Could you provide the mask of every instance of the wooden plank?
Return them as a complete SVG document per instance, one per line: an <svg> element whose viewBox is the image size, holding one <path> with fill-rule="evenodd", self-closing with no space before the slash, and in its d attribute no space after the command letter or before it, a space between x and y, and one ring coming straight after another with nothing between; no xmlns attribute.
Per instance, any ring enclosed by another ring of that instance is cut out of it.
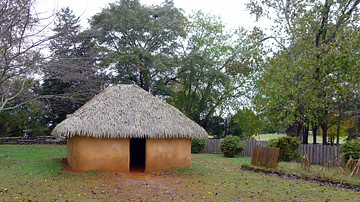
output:
<svg viewBox="0 0 360 202"><path fill-rule="evenodd" d="M246 142L246 150L244 155L247 156L248 156L248 155L250 148L250 143L247 139Z"/></svg>
<svg viewBox="0 0 360 202"><path fill-rule="evenodd" d="M314 145L315 147L315 162L313 163L318 164L320 163L319 157L321 155L319 154L320 152L319 148L319 144Z"/></svg>
<svg viewBox="0 0 360 202"><path fill-rule="evenodd" d="M329 147L327 144L325 147L325 160L324 164L326 164L329 160Z"/></svg>
<svg viewBox="0 0 360 202"><path fill-rule="evenodd" d="M307 144L303 145L305 146L305 152L308 156L309 158L309 148Z"/></svg>
<svg viewBox="0 0 360 202"><path fill-rule="evenodd" d="M308 144L309 150L309 163L310 163L314 162L314 158L313 154L314 154L313 150L314 148L312 144Z"/></svg>
<svg viewBox="0 0 360 202"><path fill-rule="evenodd" d="M309 157L310 159L309 160L311 164L314 160L313 151L313 145L312 144L308 144L309 150Z"/></svg>
<svg viewBox="0 0 360 202"><path fill-rule="evenodd" d="M337 158L336 159L337 155L337 146L333 146L332 151L332 157L333 161L332 159L333 163L332 161L332 166L336 166Z"/></svg>
<svg viewBox="0 0 360 202"><path fill-rule="evenodd" d="M216 140L212 140L210 146L210 147L212 151L213 154L215 151L215 149L214 144Z"/></svg>
<svg viewBox="0 0 360 202"><path fill-rule="evenodd" d="M274 148L258 147L254 147L254 149L251 160L251 164L257 166L261 166L275 169L277 166L277 164L279 156L279 148Z"/></svg>
<svg viewBox="0 0 360 202"><path fill-rule="evenodd" d="M317 158L317 145L312 145L313 149L313 155L312 153L313 158L313 162L312 160L313 164L316 164Z"/></svg>
<svg viewBox="0 0 360 202"><path fill-rule="evenodd" d="M249 157L252 153L254 144L253 143L255 142L251 141L250 142L250 149L248 155Z"/></svg>
<svg viewBox="0 0 360 202"><path fill-rule="evenodd" d="M253 142L249 141L249 148L246 155L247 155L248 157L251 152L252 147L252 143Z"/></svg>
<svg viewBox="0 0 360 202"><path fill-rule="evenodd" d="M327 156L326 158L326 153L327 149L326 145L323 145L322 148L322 161L321 165L324 165L326 162Z"/></svg>
<svg viewBox="0 0 360 202"><path fill-rule="evenodd" d="M322 158L323 154L323 150L322 152L323 146L320 144L318 144L318 153L319 151L318 156L319 161L318 159L319 162L317 163L320 165L322 165L322 161L323 157Z"/></svg>
<svg viewBox="0 0 360 202"><path fill-rule="evenodd" d="M324 152L323 151L323 145L319 145L319 165L323 165L323 158L324 160L323 156Z"/></svg>
<svg viewBox="0 0 360 202"><path fill-rule="evenodd" d="M321 145L320 150L320 157L321 161L320 165L324 165L324 164L326 160L325 161L326 157L326 146L322 145Z"/></svg>

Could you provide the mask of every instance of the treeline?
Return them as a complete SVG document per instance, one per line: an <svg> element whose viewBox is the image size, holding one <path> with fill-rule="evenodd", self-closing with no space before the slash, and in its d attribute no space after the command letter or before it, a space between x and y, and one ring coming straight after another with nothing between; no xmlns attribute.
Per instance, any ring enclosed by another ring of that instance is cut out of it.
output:
<svg viewBox="0 0 360 202"><path fill-rule="evenodd" d="M55 14L50 36L44 36L44 31L40 27L42 21L34 13L32 0L1 1L0 17L1 25L0 91L1 95L0 122L0 136L20 136L26 133L33 135L48 135L55 126L96 94L109 85L121 83L136 85L173 105L206 129L212 135L220 136L225 134L225 118L233 111L237 111L242 105L238 98L246 94L250 87L249 82L255 73L255 67L262 62L261 44L256 44L259 35L257 30L249 31L243 29L227 30L218 17L198 11L189 16L185 16L183 10L175 7L172 1L166 1L160 5L143 5L137 0L124 0L109 4L106 8L89 19L89 28L82 29L79 18L70 8L64 8Z"/></svg>
<svg viewBox="0 0 360 202"><path fill-rule="evenodd" d="M260 132L285 132L291 136L303 137L303 142L307 143L310 130L315 136L321 132L324 144L334 143L343 135L356 139L360 126L358 116L360 86L359 47L360 43L359 20L359 0L313 1L287 0L283 1L269 0L262 1L252 0L246 7L257 19L270 18L274 26L265 31L260 28L228 30L219 17L197 11L186 17L182 9L175 7L171 0L158 5L143 5L137 0L122 0L112 3L90 18L87 30L81 27L79 19L70 8L64 8L57 12L49 34L40 26L42 22L33 10L33 0L12 0L1 2L0 17L1 34L0 47L0 136L22 136L25 132L31 135L48 135L54 127L104 88L112 84L124 83L137 85L174 106L203 127L215 138L231 134L246 138Z"/></svg>

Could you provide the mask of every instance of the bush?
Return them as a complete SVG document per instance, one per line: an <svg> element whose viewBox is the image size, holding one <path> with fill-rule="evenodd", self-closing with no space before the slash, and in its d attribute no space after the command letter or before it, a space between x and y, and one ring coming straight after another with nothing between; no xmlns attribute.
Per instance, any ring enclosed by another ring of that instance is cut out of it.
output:
<svg viewBox="0 0 360 202"><path fill-rule="evenodd" d="M280 138L271 140L268 142L267 147L276 147L280 148L279 159L279 161L290 161L300 157L300 153L295 151L300 145L300 140L297 138L295 137L285 136Z"/></svg>
<svg viewBox="0 0 360 202"><path fill-rule="evenodd" d="M360 141L358 138L357 140L353 139L352 140L346 141L346 142L341 148L342 151L346 161L348 161L350 157L350 156L354 159L359 159L360 157Z"/></svg>
<svg viewBox="0 0 360 202"><path fill-rule="evenodd" d="M221 151L223 152L225 157L233 157L241 152L245 148L245 144L241 142L240 138L236 136L232 136L230 135L228 136L227 136L221 141L220 146Z"/></svg>
<svg viewBox="0 0 360 202"><path fill-rule="evenodd" d="M202 151L205 147L205 139L197 138L192 138L191 141L191 152L194 153L198 153Z"/></svg>

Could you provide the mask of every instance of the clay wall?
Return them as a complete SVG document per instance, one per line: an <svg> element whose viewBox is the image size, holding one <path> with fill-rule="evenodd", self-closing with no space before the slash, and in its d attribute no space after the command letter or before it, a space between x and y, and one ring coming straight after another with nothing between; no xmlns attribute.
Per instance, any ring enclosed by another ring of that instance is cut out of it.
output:
<svg viewBox="0 0 360 202"><path fill-rule="evenodd" d="M129 152L129 139L121 139L99 138L79 136L75 136L67 139L67 159L71 168L75 170L116 170L129 171L129 166L130 155ZM145 171L157 170L178 167L191 167L191 139L177 139L173 138L169 139L151 139L147 138L146 144Z"/></svg>
<svg viewBox="0 0 360 202"><path fill-rule="evenodd" d="M173 138L169 139L149 139L149 137L146 141L146 171L170 168L177 167L191 167L191 139L177 139Z"/></svg>
<svg viewBox="0 0 360 202"><path fill-rule="evenodd" d="M121 139L99 138L79 136L77 135L67 139L67 159L69 164L72 169L77 170L118 170L129 171L129 139Z"/></svg>

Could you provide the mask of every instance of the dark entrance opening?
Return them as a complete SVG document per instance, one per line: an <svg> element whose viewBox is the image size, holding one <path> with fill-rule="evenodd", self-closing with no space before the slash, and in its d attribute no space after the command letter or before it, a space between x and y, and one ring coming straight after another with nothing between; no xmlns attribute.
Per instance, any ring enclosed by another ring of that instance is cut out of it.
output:
<svg viewBox="0 0 360 202"><path fill-rule="evenodd" d="M130 171L140 172L144 172L145 170L145 158L146 138L131 138L130 141Z"/></svg>

